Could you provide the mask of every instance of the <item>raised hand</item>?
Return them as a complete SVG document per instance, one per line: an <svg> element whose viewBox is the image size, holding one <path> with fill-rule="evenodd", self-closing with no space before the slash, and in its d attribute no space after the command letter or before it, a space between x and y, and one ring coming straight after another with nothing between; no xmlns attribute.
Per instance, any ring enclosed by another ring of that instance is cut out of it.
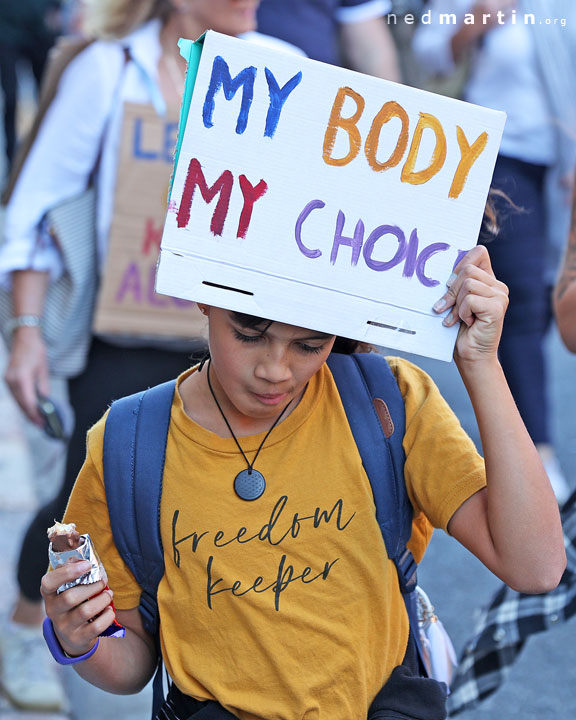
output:
<svg viewBox="0 0 576 720"><path fill-rule="evenodd" d="M508 287L496 279L493 273L488 252L484 246L477 246L468 252L456 267L447 283L448 289L443 296L434 306L434 310L439 313L451 310L442 323L449 328L460 321L461 325L456 344L455 360L474 361L496 358L504 317L508 304Z"/></svg>

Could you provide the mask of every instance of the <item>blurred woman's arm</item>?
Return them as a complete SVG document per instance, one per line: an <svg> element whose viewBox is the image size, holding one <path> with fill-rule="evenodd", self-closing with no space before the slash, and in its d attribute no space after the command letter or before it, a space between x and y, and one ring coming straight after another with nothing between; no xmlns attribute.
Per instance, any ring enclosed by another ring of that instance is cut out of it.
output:
<svg viewBox="0 0 576 720"><path fill-rule="evenodd" d="M341 24L340 35L342 51L349 66L353 70L377 77L397 82L401 82L401 76L395 43L385 17L381 16L360 21Z"/></svg>
<svg viewBox="0 0 576 720"><path fill-rule="evenodd" d="M515 0L437 0L432 0L427 4L424 19L429 12L429 20L421 23L414 34L413 50L425 74L445 76L454 72L457 64L475 47L479 44L483 36L504 21L504 16L497 13L505 13L514 6Z"/></svg>
<svg viewBox="0 0 576 720"><path fill-rule="evenodd" d="M46 348L42 335L42 329L39 325L18 327L13 330L11 342L11 352L5 374L5 380L13 396L28 418L37 425L42 425L42 419L37 410L37 392L47 397L50 393L48 364ZM15 271L13 275L12 297L14 317L29 315L42 318L45 294L49 279L48 273L36 271Z"/></svg>
<svg viewBox="0 0 576 720"><path fill-rule="evenodd" d="M576 353L576 190L573 197L572 214L568 243L558 277L554 292L554 310L559 331L565 344L570 351Z"/></svg>
<svg viewBox="0 0 576 720"><path fill-rule="evenodd" d="M66 68L60 79L57 94L47 110L37 135L19 175L6 210L3 245L0 251L0 283L12 290L13 316L30 315L42 318L46 291L49 282L57 279L63 272L61 256L49 233L41 230L43 219L50 209L83 192L87 187L99 153L103 131L109 114L117 75L113 66L116 58L119 72L123 62L121 48L116 54L102 48L102 44L94 43L76 57ZM46 349L40 327L16 327L11 338L11 351L5 377L13 396L29 419L36 424L42 424L36 406L38 393L49 395L49 372Z"/></svg>

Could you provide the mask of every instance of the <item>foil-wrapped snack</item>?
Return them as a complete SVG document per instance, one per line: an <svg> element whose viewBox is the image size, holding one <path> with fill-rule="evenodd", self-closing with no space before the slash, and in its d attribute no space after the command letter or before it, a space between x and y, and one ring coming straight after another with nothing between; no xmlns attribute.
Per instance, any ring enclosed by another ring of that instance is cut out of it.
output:
<svg viewBox="0 0 576 720"><path fill-rule="evenodd" d="M56 522L47 532L50 543L48 553L51 570L65 565L70 560L77 561L88 560L91 566L89 571L75 580L61 585L57 590L57 594L81 584L86 585L103 580L106 584L106 589L108 589L106 572L97 554L89 534L81 535L76 529L75 523L64 523ZM100 636L117 637L123 637L126 629L115 620L112 625L103 632Z"/></svg>

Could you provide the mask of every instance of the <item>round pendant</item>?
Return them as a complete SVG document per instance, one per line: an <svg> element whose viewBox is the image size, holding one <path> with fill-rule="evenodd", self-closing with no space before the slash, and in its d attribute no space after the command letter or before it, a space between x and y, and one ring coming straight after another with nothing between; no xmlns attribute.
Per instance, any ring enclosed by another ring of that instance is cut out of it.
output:
<svg viewBox="0 0 576 720"><path fill-rule="evenodd" d="M239 472L234 481L234 489L237 495L243 500L250 501L257 499L263 494L266 486L266 482L262 474L254 469L250 470L246 469Z"/></svg>

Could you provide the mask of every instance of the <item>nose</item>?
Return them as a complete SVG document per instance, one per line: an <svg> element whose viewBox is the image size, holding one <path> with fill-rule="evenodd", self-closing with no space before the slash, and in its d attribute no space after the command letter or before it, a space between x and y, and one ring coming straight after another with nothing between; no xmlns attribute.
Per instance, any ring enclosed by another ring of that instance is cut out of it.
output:
<svg viewBox="0 0 576 720"><path fill-rule="evenodd" d="M259 359L256 365L254 373L257 378L264 380L271 384L280 384L290 380L292 377L292 371L289 364L287 354L283 349L274 350L269 348Z"/></svg>

